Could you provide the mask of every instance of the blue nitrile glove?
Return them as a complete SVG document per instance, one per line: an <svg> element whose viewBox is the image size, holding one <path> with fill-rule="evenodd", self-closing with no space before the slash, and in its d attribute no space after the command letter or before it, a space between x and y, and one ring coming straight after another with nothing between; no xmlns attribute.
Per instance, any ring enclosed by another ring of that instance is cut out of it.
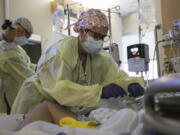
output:
<svg viewBox="0 0 180 135"><path fill-rule="evenodd" d="M120 86L117 85L113 83L112 83L104 87L103 88L101 98L104 98L108 99L108 98L121 96L122 97L126 95L127 95L127 94L124 89Z"/></svg>
<svg viewBox="0 0 180 135"><path fill-rule="evenodd" d="M68 135L66 133L62 132L59 133L55 135Z"/></svg>
<svg viewBox="0 0 180 135"><path fill-rule="evenodd" d="M144 89L140 84L136 83L131 83L128 87L129 96L136 97L144 95Z"/></svg>

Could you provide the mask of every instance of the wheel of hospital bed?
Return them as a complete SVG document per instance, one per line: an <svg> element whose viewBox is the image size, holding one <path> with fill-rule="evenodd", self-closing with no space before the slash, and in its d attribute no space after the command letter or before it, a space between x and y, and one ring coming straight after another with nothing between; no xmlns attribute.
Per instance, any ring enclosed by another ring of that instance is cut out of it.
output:
<svg viewBox="0 0 180 135"><path fill-rule="evenodd" d="M154 82L151 84L149 86L146 91L145 95L145 99L144 103L145 107L145 112L144 121L148 127L150 127L160 133L164 135L180 135L180 88L180 75L171 75L173 76L164 77L155 82ZM163 95L161 98L157 98L158 93L160 95L165 93L169 93L168 96L163 97Z"/></svg>
<svg viewBox="0 0 180 135"><path fill-rule="evenodd" d="M11 131L17 128L23 119L24 115L20 114L16 114L18 115L0 115L0 131L1 129Z"/></svg>

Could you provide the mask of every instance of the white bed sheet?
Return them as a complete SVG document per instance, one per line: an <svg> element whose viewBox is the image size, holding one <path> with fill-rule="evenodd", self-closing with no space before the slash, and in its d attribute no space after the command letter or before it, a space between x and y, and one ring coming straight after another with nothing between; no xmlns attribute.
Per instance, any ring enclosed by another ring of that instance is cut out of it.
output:
<svg viewBox="0 0 180 135"><path fill-rule="evenodd" d="M77 128L61 127L57 125L41 121L34 122L28 125L21 130L17 132L13 131L18 125L22 119L22 115L13 115L0 117L0 135L56 135L61 132L67 133L65 134L68 135L140 135L141 130L142 126L140 121L139 120L139 114L134 111L130 109L122 109L119 111L102 125L97 129L89 129Z"/></svg>

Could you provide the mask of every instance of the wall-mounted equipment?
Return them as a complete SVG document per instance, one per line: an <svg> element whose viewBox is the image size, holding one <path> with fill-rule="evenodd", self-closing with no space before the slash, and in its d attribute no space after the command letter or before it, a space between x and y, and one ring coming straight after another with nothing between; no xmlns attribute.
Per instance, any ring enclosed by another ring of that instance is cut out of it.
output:
<svg viewBox="0 0 180 135"><path fill-rule="evenodd" d="M177 19L173 21L173 26L170 34L170 38L171 36L173 40L175 43L180 43L180 19Z"/></svg>
<svg viewBox="0 0 180 135"><path fill-rule="evenodd" d="M162 40L158 41L158 43L162 42L162 44L164 48L165 57L164 60L164 67L163 74L180 73L180 19L177 19L172 22L172 27L169 31L169 32L162 35ZM157 47L158 45L158 44L156 45Z"/></svg>
<svg viewBox="0 0 180 135"><path fill-rule="evenodd" d="M172 24L172 28L170 29L168 33L162 35L163 45L163 46L167 46L173 44L171 43L180 44L180 19L175 19L177 20L174 20Z"/></svg>
<svg viewBox="0 0 180 135"><path fill-rule="evenodd" d="M112 55L114 59L118 65L119 67L121 63L121 62L119 54L119 49L118 44L114 43L113 44L107 47L104 47L103 49Z"/></svg>
<svg viewBox="0 0 180 135"><path fill-rule="evenodd" d="M149 70L149 46L146 44L133 44L135 45L131 45L127 47L128 63L128 67L129 71L134 72L145 72Z"/></svg>

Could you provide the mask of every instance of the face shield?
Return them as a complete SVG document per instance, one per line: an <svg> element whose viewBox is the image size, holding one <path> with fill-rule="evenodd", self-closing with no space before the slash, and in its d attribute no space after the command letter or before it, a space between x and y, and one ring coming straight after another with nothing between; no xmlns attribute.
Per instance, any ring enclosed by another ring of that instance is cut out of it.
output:
<svg viewBox="0 0 180 135"><path fill-rule="evenodd" d="M26 34L26 37L29 38L33 32L33 28L31 23L28 19L23 17L18 17L20 18L16 18L12 20L12 24L17 26L24 30Z"/></svg>

